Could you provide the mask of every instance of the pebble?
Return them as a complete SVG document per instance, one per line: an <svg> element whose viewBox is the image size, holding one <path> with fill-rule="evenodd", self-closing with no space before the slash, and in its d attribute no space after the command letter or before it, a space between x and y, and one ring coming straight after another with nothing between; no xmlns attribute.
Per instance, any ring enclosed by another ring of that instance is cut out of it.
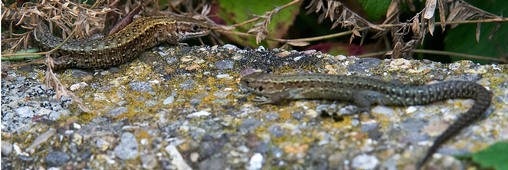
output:
<svg viewBox="0 0 508 170"><path fill-rule="evenodd" d="M233 69L234 67L234 61L230 60L219 60L221 61L217 61L215 64L215 67L220 70L226 70Z"/></svg>
<svg viewBox="0 0 508 170"><path fill-rule="evenodd" d="M3 156L7 156L12 152L13 148L12 144L6 141L1 141L1 152Z"/></svg>
<svg viewBox="0 0 508 170"><path fill-rule="evenodd" d="M297 120L302 120L304 117L305 116L304 113L300 112L293 112L292 115L293 118Z"/></svg>
<svg viewBox="0 0 508 170"><path fill-rule="evenodd" d="M343 55L338 55L334 57L336 59L340 61L347 59L347 56Z"/></svg>
<svg viewBox="0 0 508 170"><path fill-rule="evenodd" d="M221 90L218 91L213 93L215 97L220 98L218 99L222 99L226 98L230 93L231 95L231 92L228 92Z"/></svg>
<svg viewBox="0 0 508 170"><path fill-rule="evenodd" d="M199 153L195 152L193 152L190 154L190 158L191 162L197 162L199 159Z"/></svg>
<svg viewBox="0 0 508 170"><path fill-rule="evenodd" d="M236 60L240 60L244 58L244 56L240 54L237 54L231 57L233 58L231 59Z"/></svg>
<svg viewBox="0 0 508 170"><path fill-rule="evenodd" d="M402 58L397 58L399 59L393 59L389 64L390 68L387 70L393 71L401 69L407 70L411 65L410 61Z"/></svg>
<svg viewBox="0 0 508 170"><path fill-rule="evenodd" d="M149 100L145 101L145 106L148 107L152 107L157 105L157 101L153 100Z"/></svg>
<svg viewBox="0 0 508 170"><path fill-rule="evenodd" d="M180 88L184 90L189 90L193 88L194 86L194 80L190 79L185 81L180 84L179 85Z"/></svg>
<svg viewBox="0 0 508 170"><path fill-rule="evenodd" d="M371 113L376 114L381 114L386 116L389 117L394 116L392 115L396 112L393 109L393 108L385 106L378 105L373 108L372 107Z"/></svg>
<svg viewBox="0 0 508 170"><path fill-rule="evenodd" d="M263 123L259 120L253 118L249 118L245 120L240 124L239 129L240 131L245 133L246 132L254 130L260 125Z"/></svg>
<svg viewBox="0 0 508 170"><path fill-rule="evenodd" d="M165 58L165 60L167 64L172 64L178 61L178 59L174 57L169 57Z"/></svg>
<svg viewBox="0 0 508 170"><path fill-rule="evenodd" d="M262 168L263 163L264 159L262 154L258 153L255 153L250 159L246 167L247 170L258 170Z"/></svg>
<svg viewBox="0 0 508 170"><path fill-rule="evenodd" d="M18 155L18 158L22 161L28 162L32 162L34 159L34 158L29 156L23 155Z"/></svg>
<svg viewBox="0 0 508 170"><path fill-rule="evenodd" d="M374 169L379 164L379 160L375 157L370 155L362 154L363 155L359 155L354 158L353 159L352 163L352 167L358 169Z"/></svg>
<svg viewBox="0 0 508 170"><path fill-rule="evenodd" d="M280 118L280 115L277 113L273 112L269 112L269 113L264 114L266 120L268 121L272 121L276 120Z"/></svg>
<svg viewBox="0 0 508 170"><path fill-rule="evenodd" d="M211 113L207 111L202 110L202 111L195 112L190 114L185 117L189 118L204 117L205 117L210 115Z"/></svg>
<svg viewBox="0 0 508 170"><path fill-rule="evenodd" d="M287 51L284 51L280 52L276 54L275 55L275 56L280 57L285 57L291 54L291 52Z"/></svg>
<svg viewBox="0 0 508 170"><path fill-rule="evenodd" d="M114 152L116 156L123 160L125 160L132 159L137 157L139 153L138 152L138 143L135 137L132 133L128 132L124 132L121 137L120 142L114 149Z"/></svg>
<svg viewBox="0 0 508 170"><path fill-rule="evenodd" d="M141 156L140 155L140 159L142 163L142 167L146 169L152 169L156 167L157 165L157 159L154 154L145 154Z"/></svg>
<svg viewBox="0 0 508 170"><path fill-rule="evenodd" d="M223 79L221 78L232 79L232 77L228 74L219 74L215 76L217 77L215 78Z"/></svg>
<svg viewBox="0 0 508 170"><path fill-rule="evenodd" d="M21 117L33 117L35 113L34 112L31 107L25 106L21 107L20 107L16 109L16 113Z"/></svg>
<svg viewBox="0 0 508 170"><path fill-rule="evenodd" d="M54 152L49 152L45 158L45 163L50 167L58 167L63 165L69 161L70 157L67 153L59 151L52 151Z"/></svg>
<svg viewBox="0 0 508 170"><path fill-rule="evenodd" d="M285 132L283 130L281 126L273 124L274 125L272 125L268 127L268 130L274 137L278 138L284 136Z"/></svg>
<svg viewBox="0 0 508 170"><path fill-rule="evenodd" d="M297 62L298 61L307 56L297 56L293 58L293 61Z"/></svg>
<svg viewBox="0 0 508 170"><path fill-rule="evenodd" d="M101 138L99 138L98 140L97 138L96 144L97 148L101 151L105 151L109 148L110 144L110 143L105 140Z"/></svg>
<svg viewBox="0 0 508 170"><path fill-rule="evenodd" d="M79 82L81 83L77 83L70 86L69 88L71 91L75 91L81 88L88 86L89 85L85 82Z"/></svg>
<svg viewBox="0 0 508 170"><path fill-rule="evenodd" d="M234 45L230 44L226 44L222 46L224 48L228 50L233 51L237 49L238 49L238 47Z"/></svg>
<svg viewBox="0 0 508 170"><path fill-rule="evenodd" d="M378 67L381 63L381 60L376 58L363 58L356 60L356 62L355 63L348 66L348 70L349 72L360 73L368 73L370 68Z"/></svg>
<svg viewBox="0 0 508 170"><path fill-rule="evenodd" d="M188 102L192 105L195 106L199 105L202 101L202 97L197 97L199 98L193 98Z"/></svg>
<svg viewBox="0 0 508 170"><path fill-rule="evenodd" d="M411 114L417 111L417 107L413 106L411 106L407 107L408 108L404 111L408 114Z"/></svg>
<svg viewBox="0 0 508 170"><path fill-rule="evenodd" d="M97 101L107 101L108 99L104 93L94 93L93 96L94 100Z"/></svg>
<svg viewBox="0 0 508 170"><path fill-rule="evenodd" d="M170 96L166 98L163 102L164 105L167 105L173 103L175 99L175 96Z"/></svg>
<svg viewBox="0 0 508 170"><path fill-rule="evenodd" d="M308 109L307 111L306 109L305 115L311 118L314 118L318 116L319 114L316 110L312 109Z"/></svg>
<svg viewBox="0 0 508 170"><path fill-rule="evenodd" d="M153 92L153 89L151 84L147 82L130 82L129 85L133 91L134 90L140 92Z"/></svg>
<svg viewBox="0 0 508 170"><path fill-rule="evenodd" d="M124 107L118 107L114 109L113 109L108 112L108 114L114 117L118 116L124 113L128 112L128 108Z"/></svg>
<svg viewBox="0 0 508 170"><path fill-rule="evenodd" d="M199 168L197 169L215 170L222 170L226 169L226 164L227 166L226 160L225 158L217 157L210 157L200 162L198 166Z"/></svg>
<svg viewBox="0 0 508 170"><path fill-rule="evenodd" d="M379 124L375 122L363 122L361 125L361 131L363 132L367 132L369 131L378 129Z"/></svg>
<svg viewBox="0 0 508 170"><path fill-rule="evenodd" d="M414 133L418 133L425 127L427 123L422 119L419 119L409 118L407 119L406 119L402 122L401 123L402 130L406 131L409 134Z"/></svg>
<svg viewBox="0 0 508 170"><path fill-rule="evenodd" d="M78 130L81 129L81 125L77 123L74 123L72 124L74 129Z"/></svg>

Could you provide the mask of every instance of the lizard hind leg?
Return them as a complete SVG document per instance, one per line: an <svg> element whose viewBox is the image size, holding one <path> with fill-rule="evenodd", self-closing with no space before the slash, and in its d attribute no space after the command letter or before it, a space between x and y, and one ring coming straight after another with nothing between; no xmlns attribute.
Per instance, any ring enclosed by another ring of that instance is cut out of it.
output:
<svg viewBox="0 0 508 170"><path fill-rule="evenodd" d="M353 95L353 102L358 108L359 113L366 113L368 114L370 118L374 118L370 110L372 104L382 104L383 99L387 96L382 93L376 91L368 90L360 90L362 91L355 92Z"/></svg>

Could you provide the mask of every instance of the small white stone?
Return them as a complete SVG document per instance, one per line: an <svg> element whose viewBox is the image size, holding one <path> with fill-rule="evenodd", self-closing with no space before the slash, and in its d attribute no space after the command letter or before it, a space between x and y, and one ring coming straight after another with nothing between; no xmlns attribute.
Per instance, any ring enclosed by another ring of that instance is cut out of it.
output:
<svg viewBox="0 0 508 170"><path fill-rule="evenodd" d="M240 54L237 54L232 57L230 57L234 60L241 60L244 56Z"/></svg>
<svg viewBox="0 0 508 170"><path fill-rule="evenodd" d="M199 153L195 152L193 152L190 154L190 158L191 162L197 162L199 159Z"/></svg>
<svg viewBox="0 0 508 170"><path fill-rule="evenodd" d="M379 164L379 160L374 156L363 154L361 155L359 155L353 159L352 163L352 167L358 169L373 169Z"/></svg>
<svg viewBox="0 0 508 170"><path fill-rule="evenodd" d="M85 82L79 82L81 83L77 83L70 86L70 90L73 91L74 91L83 87L85 87L89 85Z"/></svg>
<svg viewBox="0 0 508 170"><path fill-rule="evenodd" d="M417 107L413 106L409 106L406 110L406 113L409 114L413 113L417 111Z"/></svg>
<svg viewBox="0 0 508 170"><path fill-rule="evenodd" d="M232 77L228 74L219 74L215 77L218 78L220 79L221 78L228 78Z"/></svg>
<svg viewBox="0 0 508 170"><path fill-rule="evenodd" d="M373 108L371 112L373 113L387 115L385 116L390 116L394 114L394 110L393 109L389 107L383 106L378 105Z"/></svg>
<svg viewBox="0 0 508 170"><path fill-rule="evenodd" d="M170 96L166 98L163 102L164 105L167 105L173 103L175 98L173 97L175 96Z"/></svg>
<svg viewBox="0 0 508 170"><path fill-rule="evenodd" d="M73 123L73 128L76 129L81 129L81 125L77 123Z"/></svg>
<svg viewBox="0 0 508 170"><path fill-rule="evenodd" d="M341 61L347 59L347 56L341 55L339 55L335 57L337 60Z"/></svg>
<svg viewBox="0 0 508 170"><path fill-rule="evenodd" d="M266 50L263 46L259 46L256 50L256 51L261 52L266 51Z"/></svg>
<svg viewBox="0 0 508 170"><path fill-rule="evenodd" d="M185 117L189 118L202 117L208 116L212 113L203 110L201 111L195 112L188 115Z"/></svg>
<svg viewBox="0 0 508 170"><path fill-rule="evenodd" d="M295 61L299 61L301 59L305 57L306 56L298 56L293 59Z"/></svg>
<svg viewBox="0 0 508 170"><path fill-rule="evenodd" d="M262 168L263 163L263 159L264 159L262 154L258 153L255 153L250 159L248 164L247 165L246 169L249 170L258 170Z"/></svg>
<svg viewBox="0 0 508 170"><path fill-rule="evenodd" d="M7 156L11 153L13 149L13 145L10 143L6 141L1 141L1 152L3 156Z"/></svg>
<svg viewBox="0 0 508 170"><path fill-rule="evenodd" d="M227 44L223 45L223 48L230 50L236 50L238 47L234 45L230 44Z"/></svg>
<svg viewBox="0 0 508 170"><path fill-rule="evenodd" d="M140 140L140 144L145 145L149 144L148 143L148 140L145 138L144 138Z"/></svg>
<svg viewBox="0 0 508 170"><path fill-rule="evenodd" d="M312 109L308 109L307 111L306 109L305 115L311 118L314 118L318 116L318 112L316 110Z"/></svg>
<svg viewBox="0 0 508 170"><path fill-rule="evenodd" d="M152 80L148 81L150 84L158 84L161 82L158 80Z"/></svg>

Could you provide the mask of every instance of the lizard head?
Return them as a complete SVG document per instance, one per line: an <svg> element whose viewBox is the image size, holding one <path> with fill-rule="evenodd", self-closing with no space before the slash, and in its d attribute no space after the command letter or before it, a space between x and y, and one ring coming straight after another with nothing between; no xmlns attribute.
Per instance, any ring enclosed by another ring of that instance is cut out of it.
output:
<svg viewBox="0 0 508 170"><path fill-rule="evenodd" d="M183 40L200 37L207 35L210 33L210 26L203 21L196 20L192 19L186 19L184 20L177 20L176 23L176 32L178 33L180 42L182 40Z"/></svg>
<svg viewBox="0 0 508 170"><path fill-rule="evenodd" d="M280 84L275 82L271 82L270 80L266 80L266 76L269 76L269 74L263 73L252 73L241 78L240 83L241 85L250 91L255 93L258 94L268 94L277 93L281 91L283 91L284 87Z"/></svg>

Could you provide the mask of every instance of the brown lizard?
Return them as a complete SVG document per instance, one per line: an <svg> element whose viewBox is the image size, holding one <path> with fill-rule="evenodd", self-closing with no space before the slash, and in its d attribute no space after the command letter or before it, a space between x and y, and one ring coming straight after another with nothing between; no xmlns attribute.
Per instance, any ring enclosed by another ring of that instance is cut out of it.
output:
<svg viewBox="0 0 508 170"><path fill-rule="evenodd" d="M202 21L195 20L190 18L163 16L155 16L137 19L120 31L110 36L98 39L71 39L54 52L54 69L78 68L91 69L106 68L119 65L132 60L141 52L147 49L164 42L175 44L183 40L204 36L210 33L210 27ZM34 39L41 48L46 51L52 49L61 43L63 39L52 35L44 21L39 23L33 32Z"/></svg>

